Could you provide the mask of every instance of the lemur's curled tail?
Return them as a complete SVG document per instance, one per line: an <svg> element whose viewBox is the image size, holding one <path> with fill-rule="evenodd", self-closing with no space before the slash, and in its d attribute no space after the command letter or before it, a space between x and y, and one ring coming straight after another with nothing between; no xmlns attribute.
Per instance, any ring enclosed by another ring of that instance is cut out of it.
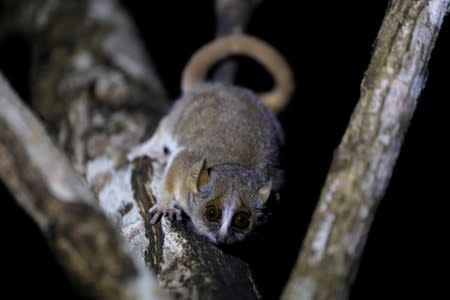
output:
<svg viewBox="0 0 450 300"><path fill-rule="evenodd" d="M274 79L274 88L270 91L258 95L269 109L278 112L285 108L294 90L294 82L292 73L290 67L280 53L267 43L257 38L241 34L233 34L222 38L219 38L206 45L201 48L193 55L183 71L182 80L182 88L183 92L189 91L193 86L204 81L209 68L220 60L232 55L244 55L254 59L267 69Z"/></svg>

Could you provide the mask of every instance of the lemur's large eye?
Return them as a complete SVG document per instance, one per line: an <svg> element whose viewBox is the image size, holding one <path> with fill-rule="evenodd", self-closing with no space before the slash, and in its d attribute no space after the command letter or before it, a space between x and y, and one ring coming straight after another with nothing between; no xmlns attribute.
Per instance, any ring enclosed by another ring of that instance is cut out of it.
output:
<svg viewBox="0 0 450 300"><path fill-rule="evenodd" d="M205 209L204 213L204 217L205 217L207 221L212 222L216 222L220 219L221 215L221 211L219 209L216 205L208 205Z"/></svg>
<svg viewBox="0 0 450 300"><path fill-rule="evenodd" d="M244 229L248 227L250 223L250 217L248 213L244 212L240 212L236 214L235 215L233 218L233 226L239 229Z"/></svg>

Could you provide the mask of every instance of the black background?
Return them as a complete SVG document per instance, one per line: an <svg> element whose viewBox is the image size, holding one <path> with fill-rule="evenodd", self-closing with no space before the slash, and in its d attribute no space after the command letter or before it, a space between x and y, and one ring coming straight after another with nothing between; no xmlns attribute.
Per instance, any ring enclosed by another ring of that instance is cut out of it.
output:
<svg viewBox="0 0 450 300"><path fill-rule="evenodd" d="M244 255L254 266L257 279L267 299L275 299L286 280L305 232L330 163L333 151L339 142L359 95L360 82L370 59L372 47L389 1L303 1L284 1L266 0L258 7L246 32L268 41L284 54L295 72L297 91L288 108L279 116L288 138L283 158L286 169L286 186L282 194L282 201L270 223L269 236L262 247ZM430 298L445 290L436 271L444 267L445 257L438 254L448 237L444 206L449 197L446 189L448 165L448 112L445 105L450 95L448 85L450 25L445 22L431 59L428 82L420 98L416 112L405 140L387 192L378 209L350 299L371 299L404 298L406 294ZM214 31L213 1L198 1L152 1L127 1L125 5L135 19L146 46L171 97L178 98L180 74L190 55L199 47L213 38ZM0 186L3 196L0 202L1 254L2 263L0 273L8 278L2 280L2 292L12 292L17 299L32 295L46 298L79 299L68 292L71 288L35 226L9 196L4 188ZM29 60L26 45L18 38L11 38L0 44L0 67L23 98L30 99L27 89ZM238 83L256 90L263 90L270 86L270 77L257 65L246 59L239 59L240 65Z"/></svg>

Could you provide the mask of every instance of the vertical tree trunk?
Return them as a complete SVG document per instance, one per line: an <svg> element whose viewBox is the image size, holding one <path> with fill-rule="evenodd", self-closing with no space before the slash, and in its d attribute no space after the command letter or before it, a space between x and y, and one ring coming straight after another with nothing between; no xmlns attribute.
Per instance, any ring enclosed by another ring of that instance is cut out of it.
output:
<svg viewBox="0 0 450 300"><path fill-rule="evenodd" d="M406 131L416 106L417 100L425 83L428 62L443 20L449 8L449 0L396 0L391 2L378 35L373 56L361 86L361 97L342 140L336 152L308 232L296 264L281 299L346 299L358 268L359 261L375 211L387 187Z"/></svg>

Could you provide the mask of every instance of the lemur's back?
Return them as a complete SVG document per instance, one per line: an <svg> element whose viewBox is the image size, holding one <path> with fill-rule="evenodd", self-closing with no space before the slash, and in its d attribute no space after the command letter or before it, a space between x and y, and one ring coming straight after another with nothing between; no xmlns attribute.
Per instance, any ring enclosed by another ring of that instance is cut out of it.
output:
<svg viewBox="0 0 450 300"><path fill-rule="evenodd" d="M178 145L192 151L199 152L207 158L209 166L225 163L236 163L253 168L268 168L267 164L275 164L277 160L278 149L283 140L282 132L278 122L275 117L254 94L244 89L217 83L205 83L196 87L179 99L167 117L167 128ZM266 165L261 165L262 161Z"/></svg>

